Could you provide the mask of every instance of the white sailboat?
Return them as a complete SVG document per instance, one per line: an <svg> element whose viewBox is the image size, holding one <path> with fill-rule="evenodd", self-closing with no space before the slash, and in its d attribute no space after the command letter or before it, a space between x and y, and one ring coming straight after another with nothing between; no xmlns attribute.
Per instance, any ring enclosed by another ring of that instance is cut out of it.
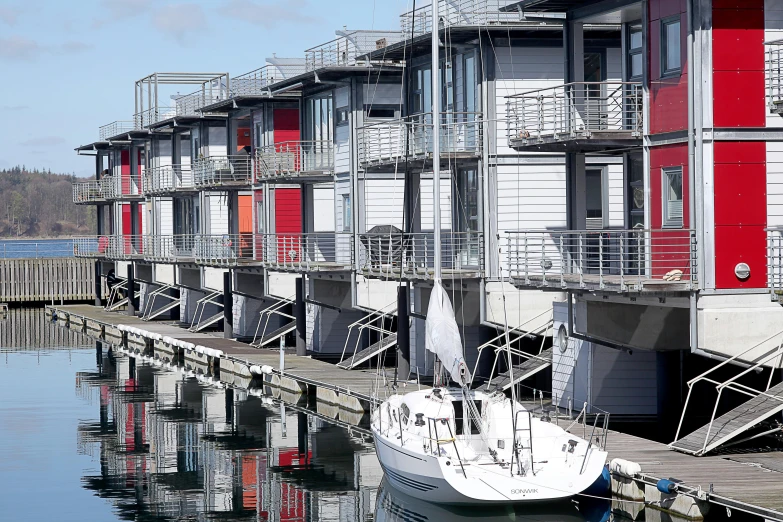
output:
<svg viewBox="0 0 783 522"><path fill-rule="evenodd" d="M413 497L432 502L450 504L523 503L548 501L570 497L586 491L603 473L607 454L598 444L572 435L543 415L536 417L516 401L513 389L511 400L500 392L491 394L470 389L471 376L463 357L459 331L448 296L442 287L441 248L435 248L435 277L426 320L426 348L436 355L443 368L457 387L439 388L392 395L371 412L371 426L378 458L390 484ZM432 74L433 170L434 244L441 245L440 194L440 125L439 74ZM432 71L439 70L438 1L432 1Z"/></svg>

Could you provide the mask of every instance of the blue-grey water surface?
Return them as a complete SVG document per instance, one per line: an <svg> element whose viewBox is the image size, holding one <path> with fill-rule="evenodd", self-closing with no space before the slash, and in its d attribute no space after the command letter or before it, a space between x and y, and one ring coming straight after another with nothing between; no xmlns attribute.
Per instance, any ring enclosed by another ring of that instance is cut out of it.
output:
<svg viewBox="0 0 783 522"><path fill-rule="evenodd" d="M405 497L385 484L371 442L362 434L331 423L307 408L299 411L267 397L202 382L191 373L142 362L46 321L41 312L14 311L0 324L0 520L62 521L177 520L365 521L526 520L567 521L608 521L608 504L577 505L571 502L534 509L458 509L431 505Z"/></svg>

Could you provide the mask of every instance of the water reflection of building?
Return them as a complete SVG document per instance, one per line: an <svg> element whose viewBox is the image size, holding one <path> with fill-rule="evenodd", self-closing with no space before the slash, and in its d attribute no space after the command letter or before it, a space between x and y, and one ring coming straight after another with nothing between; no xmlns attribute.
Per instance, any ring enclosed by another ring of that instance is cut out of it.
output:
<svg viewBox="0 0 783 522"><path fill-rule="evenodd" d="M179 369L162 368L102 349L95 372L79 372L76 386L82 396L99 403L99 419L95 422L83 422L78 429L82 450L100 456L100 475L83 478L83 486L112 501L123 517L163 519L195 516L225 520L251 520L290 521L324 519L359 521L371 518L382 473L370 445L361 439L316 417L243 391L207 384Z"/></svg>

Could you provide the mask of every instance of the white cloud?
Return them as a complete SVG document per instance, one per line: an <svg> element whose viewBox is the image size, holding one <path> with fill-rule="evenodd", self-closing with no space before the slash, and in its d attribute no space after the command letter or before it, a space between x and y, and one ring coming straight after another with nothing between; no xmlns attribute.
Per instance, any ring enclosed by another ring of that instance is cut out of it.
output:
<svg viewBox="0 0 783 522"><path fill-rule="evenodd" d="M0 21L8 25L15 25L19 16L22 14L22 10L18 8L5 6L0 6Z"/></svg>
<svg viewBox="0 0 783 522"><path fill-rule="evenodd" d="M154 26L166 35L170 36L182 44L184 44L186 35L190 33L199 31L205 28L207 24L207 20L204 11L200 5L193 3L179 3L165 6L157 10L152 13L152 21Z"/></svg>
<svg viewBox="0 0 783 522"><path fill-rule="evenodd" d="M4 106L0 106L0 111L11 112L21 111L29 109L30 107L26 105L2 105Z"/></svg>
<svg viewBox="0 0 783 522"><path fill-rule="evenodd" d="M59 136L43 136L32 138L19 142L19 145L26 147L32 147L49 146L60 145L66 143L66 141L63 137Z"/></svg>
<svg viewBox="0 0 783 522"><path fill-rule="evenodd" d="M219 11L226 16L267 28L278 26L283 22L314 23L316 19L306 13L308 5L307 0L289 0L285 2L274 1L276 2L267 1L257 2L241 0L229 0Z"/></svg>
<svg viewBox="0 0 783 522"><path fill-rule="evenodd" d="M62 55L80 53L92 48L92 45L76 41L70 41L54 45L43 45L34 40L15 35L5 38L0 38L0 59L4 58L8 60L19 61L25 61L34 60L45 54Z"/></svg>
<svg viewBox="0 0 783 522"><path fill-rule="evenodd" d="M143 14L149 11L153 5L153 0L104 0L100 3L106 12L99 18L94 20L92 25L96 28L99 28L110 23L123 21Z"/></svg>

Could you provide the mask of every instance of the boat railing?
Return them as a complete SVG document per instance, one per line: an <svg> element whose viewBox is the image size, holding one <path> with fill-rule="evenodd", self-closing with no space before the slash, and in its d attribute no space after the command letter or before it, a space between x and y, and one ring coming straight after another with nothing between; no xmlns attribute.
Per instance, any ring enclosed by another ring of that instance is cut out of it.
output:
<svg viewBox="0 0 783 522"><path fill-rule="evenodd" d="M464 477L467 478L463 462L456 443L456 438L454 435L451 425L451 419L446 417L427 417L428 424L429 436L429 450L430 454L440 458L441 454L441 445L453 444L454 449ZM443 439L438 436L438 423L447 427L449 433L449 437ZM433 443L434 441L437 452L433 452ZM433 427L435 432L435 436L433 439Z"/></svg>

